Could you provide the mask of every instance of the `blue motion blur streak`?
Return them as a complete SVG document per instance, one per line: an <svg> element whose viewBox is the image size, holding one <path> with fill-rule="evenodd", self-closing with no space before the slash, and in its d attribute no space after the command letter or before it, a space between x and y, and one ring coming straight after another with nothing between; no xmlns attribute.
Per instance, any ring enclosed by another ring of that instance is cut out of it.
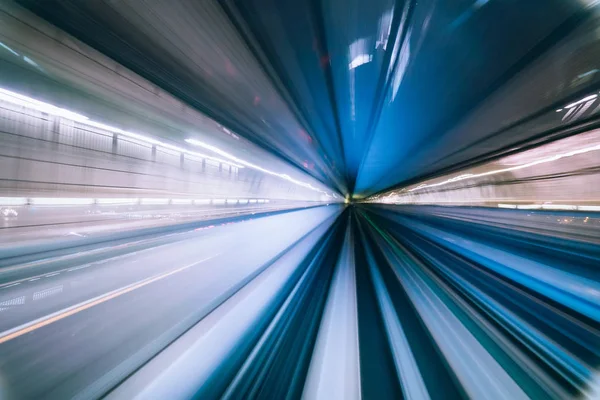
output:
<svg viewBox="0 0 600 400"><path fill-rule="evenodd" d="M599 216L593 215L587 217L564 213L536 212L474 208L469 209L438 207L368 207L359 212L369 229L378 231L371 236L400 282L470 397L477 398L516 398L517 393L507 394L515 382L529 398L568 398L578 393L591 395L597 368L600 362L600 288L596 266L599 260L598 231ZM452 331L463 341L472 335L483 347L479 349L473 344L456 359L448 352L458 349L462 344L450 345ZM494 377L484 388L477 385L490 377ZM429 308L441 300L439 311ZM504 369L509 375L497 372L498 367ZM528 228L523 228L522 219L527 221ZM573 230L574 225L581 225L583 229ZM488 377L477 377L478 370ZM446 320L446 329L438 324Z"/></svg>
<svg viewBox="0 0 600 400"><path fill-rule="evenodd" d="M227 399L386 400L409 399L600 399L600 2L595 0L125 0L0 0L0 400L43 399Z"/></svg>

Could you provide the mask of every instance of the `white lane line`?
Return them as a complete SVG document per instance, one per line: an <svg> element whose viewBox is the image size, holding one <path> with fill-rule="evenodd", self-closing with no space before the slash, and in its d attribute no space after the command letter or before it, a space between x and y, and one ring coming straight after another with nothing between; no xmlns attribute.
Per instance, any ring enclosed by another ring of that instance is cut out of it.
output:
<svg viewBox="0 0 600 400"><path fill-rule="evenodd" d="M93 264L88 264L81 266L68 269L67 271L70 272L86 268L90 267Z"/></svg>
<svg viewBox="0 0 600 400"><path fill-rule="evenodd" d="M74 254L62 256L55 258L49 258L41 261L37 261L12 267L2 268L3 272L38 266L47 262L63 261L69 259L92 254L108 249L117 250L123 247L129 247L130 245L145 244L150 244L154 241L160 240L160 238L153 238L151 239L144 239L119 245L115 247L108 246L92 250L83 254ZM77 267L66 269L62 269L55 272L66 272L70 272L96 265L100 265L127 257L144 253L172 245L174 243L164 243L159 245L142 249L131 253L128 253L113 257L107 258ZM0 286L1 289L10 285L26 281L31 278L25 278L12 282L5 286ZM195 231L195 230L186 231L188 230L171 235L182 235L189 234Z"/></svg>
<svg viewBox="0 0 600 400"><path fill-rule="evenodd" d="M167 243L156 246L137 251L133 253L129 253L97 261L77 267L72 268L68 269L62 269L54 272L60 273L66 271L70 272L90 267L96 265L100 265L105 263L110 262L124 258L126 256L138 255L145 252L150 252L157 249L170 245L172 243ZM24 278L16 282L24 282L30 278ZM36 277L39 278L47 275L41 275ZM4 286L0 286L1 289Z"/></svg>
<svg viewBox="0 0 600 400"><path fill-rule="evenodd" d="M181 272L214 258L222 253L218 253L211 256L184 266L176 269L149 277L104 294L37 319L0 333L0 344L17 337L40 328L97 305L150 284L156 281L166 278L179 272Z"/></svg>
<svg viewBox="0 0 600 400"><path fill-rule="evenodd" d="M30 282L36 281L40 279L40 277L36 277L38 278L34 278L27 280Z"/></svg>
<svg viewBox="0 0 600 400"><path fill-rule="evenodd" d="M55 276L60 274L60 272L56 272L54 273L48 274L43 277L50 277Z"/></svg>
<svg viewBox="0 0 600 400"><path fill-rule="evenodd" d="M154 238L150 239L143 239L125 243L115 246L107 246L78 253L46 258L26 263L3 268L1 272L10 272L33 267L38 267L48 263L64 261L86 256L93 255L107 251L119 250L133 245L145 244L149 244L160 239L161 238Z"/></svg>
<svg viewBox="0 0 600 400"><path fill-rule="evenodd" d="M3 289L15 286L20 284L20 282L15 282L17 283L13 283L5 286L0 287L0 289Z"/></svg>

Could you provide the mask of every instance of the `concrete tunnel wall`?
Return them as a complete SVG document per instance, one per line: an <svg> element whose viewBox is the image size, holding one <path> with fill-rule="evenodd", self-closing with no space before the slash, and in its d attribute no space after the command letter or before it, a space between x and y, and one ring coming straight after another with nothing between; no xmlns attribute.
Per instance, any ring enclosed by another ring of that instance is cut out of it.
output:
<svg viewBox="0 0 600 400"><path fill-rule="evenodd" d="M240 168L208 159L195 157L126 137L82 123L0 101L0 192L2 196L97 197L145 196L150 197L258 197L294 200L298 194L294 185L283 180L248 168Z"/></svg>
<svg viewBox="0 0 600 400"><path fill-rule="evenodd" d="M0 102L0 196L97 197L229 197L324 201L323 193L250 168L239 168L212 160L189 156L65 118L5 102ZM181 143L190 132L201 132L205 141L227 150L229 145L245 149L249 161L314 185L308 176L288 166L263 150L254 147L242 138L232 139L223 127L152 84L12 2L3 2L0 6L0 41L5 47L0 48L0 87L70 109L107 124L169 142Z"/></svg>

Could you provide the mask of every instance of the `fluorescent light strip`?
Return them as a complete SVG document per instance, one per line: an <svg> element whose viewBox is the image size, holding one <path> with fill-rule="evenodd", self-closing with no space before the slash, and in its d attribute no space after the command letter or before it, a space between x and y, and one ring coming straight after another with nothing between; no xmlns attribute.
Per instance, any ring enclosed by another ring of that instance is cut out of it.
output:
<svg viewBox="0 0 600 400"><path fill-rule="evenodd" d="M29 202L27 198L17 197L1 197L0 200L0 207L1 205L10 206L14 206L25 205Z"/></svg>
<svg viewBox="0 0 600 400"><path fill-rule="evenodd" d="M594 94L581 99L564 107L565 109L569 109L577 105L585 102L590 100L594 100L599 96L596 94Z"/></svg>
<svg viewBox="0 0 600 400"><path fill-rule="evenodd" d="M353 59L349 64L349 70L355 69L359 66L363 65L372 61L373 56L368 54L360 54L353 58Z"/></svg>
<svg viewBox="0 0 600 400"><path fill-rule="evenodd" d="M28 201L33 205L60 205L58 206L67 205L92 205L96 201L92 198L32 198Z"/></svg>
<svg viewBox="0 0 600 400"><path fill-rule="evenodd" d="M550 204L543 204L541 209L552 210L576 210L578 206L574 205L570 205Z"/></svg>
<svg viewBox="0 0 600 400"><path fill-rule="evenodd" d="M517 209L517 205L509 204L498 204L498 208Z"/></svg>
<svg viewBox="0 0 600 400"><path fill-rule="evenodd" d="M165 205L169 203L171 199L165 198L142 198L140 202L143 205Z"/></svg>
<svg viewBox="0 0 600 400"><path fill-rule="evenodd" d="M192 204L194 200L190 199L171 199L171 203L175 205L183 205Z"/></svg>
<svg viewBox="0 0 600 400"><path fill-rule="evenodd" d="M11 48L4 44L5 43L0 42L0 47L2 47L11 53L16 56L19 56L19 54Z"/></svg>
<svg viewBox="0 0 600 400"><path fill-rule="evenodd" d="M100 198L96 199L97 204L104 205L131 205L139 203L139 199L137 198Z"/></svg>
<svg viewBox="0 0 600 400"><path fill-rule="evenodd" d="M151 144L156 146L193 156L194 157L209 159L219 163L224 163L228 165L230 164L240 168L244 168L243 166L234 164L228 161L214 157L201 153L191 151L177 146L154 139L150 137L130 132L117 128L93 121L88 120L86 121L80 121L86 124L101 129L105 130L127 137Z"/></svg>
<svg viewBox="0 0 600 400"><path fill-rule="evenodd" d="M127 137L139 140L143 142L197 157L209 159L222 163L240 168L244 168L244 166L234 164L228 161L204 154L192 151L173 145L142 135L130 132L94 121L83 115L45 103L29 97L0 88L0 100L2 100L16 105L29 108L49 114L64 117L78 122L114 133Z"/></svg>
<svg viewBox="0 0 600 400"><path fill-rule="evenodd" d="M600 144L599 144L581 149L563 153L548 157L532 162L512 167L476 174L463 174L445 181L433 184L422 184L407 191L411 192L425 188L437 187L466 179L470 179L493 175L522 169L542 164L559 160L563 158L570 157L600 150Z"/></svg>
<svg viewBox="0 0 600 400"><path fill-rule="evenodd" d="M582 211L587 211L600 212L600 206L572 205L550 204L545 204L541 205L535 204L537 205L520 205L516 207L519 209L533 209L556 210L560 210L573 211L577 210Z"/></svg>
<svg viewBox="0 0 600 400"><path fill-rule="evenodd" d="M228 161L200 153L195 152L142 135L130 132L94 121L83 115L45 103L23 95L0 88L0 99L16 105L30 108L53 115L61 116L81 123L121 135L142 141L143 142L193 156L212 160L221 163L239 168L249 167L270 175L276 176L295 184L324 194L330 198L330 194L311 185L311 184L297 180L288 175L271 171L238 158L216 147L194 139L186 139L187 143L204 148L233 161ZM334 193L333 197L338 198Z"/></svg>
<svg viewBox="0 0 600 400"><path fill-rule="evenodd" d="M193 145L204 148L220 155L237 163L273 176L276 176L283 179L295 184L324 194L329 196L328 193L317 188L308 183L296 180L288 175L279 173L272 171L266 169L238 158L214 146L205 143L195 139L186 139L186 142Z"/></svg>
<svg viewBox="0 0 600 400"><path fill-rule="evenodd" d="M600 212L600 206L577 206L578 210L585 211L591 211Z"/></svg>
<svg viewBox="0 0 600 400"><path fill-rule="evenodd" d="M541 209L541 205L537 205L533 204L535 205L518 205L517 208L520 209L530 210L531 209Z"/></svg>
<svg viewBox="0 0 600 400"><path fill-rule="evenodd" d="M46 205L64 206L87 205L134 205L138 204L145 205L164 205L168 204L179 205L187 205L191 204L198 205L221 204L244 204L269 203L268 199L185 199L153 198L66 198L59 197L41 198L6 197L0 197L0 206L24 206L28 204L37 206Z"/></svg>
<svg viewBox="0 0 600 400"><path fill-rule="evenodd" d="M86 121L88 118L80 114L48 104L26 96L0 88L0 99L16 105L34 109L38 111L71 119L77 121Z"/></svg>

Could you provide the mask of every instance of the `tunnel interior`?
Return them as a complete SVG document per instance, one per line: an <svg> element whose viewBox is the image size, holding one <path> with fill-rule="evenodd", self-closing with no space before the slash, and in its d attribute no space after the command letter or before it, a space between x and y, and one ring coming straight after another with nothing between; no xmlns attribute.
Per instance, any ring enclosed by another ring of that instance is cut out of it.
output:
<svg viewBox="0 0 600 400"><path fill-rule="evenodd" d="M0 2L0 399L297 399L595 399L600 397L600 4L595 0L293 0L96 0L4 0Z"/></svg>

